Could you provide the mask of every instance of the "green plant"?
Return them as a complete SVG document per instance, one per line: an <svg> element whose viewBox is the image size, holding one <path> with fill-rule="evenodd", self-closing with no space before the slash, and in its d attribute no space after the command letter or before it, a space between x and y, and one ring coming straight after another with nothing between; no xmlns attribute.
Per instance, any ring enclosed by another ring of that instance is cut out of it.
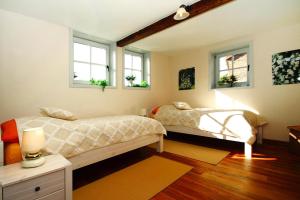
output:
<svg viewBox="0 0 300 200"><path fill-rule="evenodd" d="M130 86L133 87L133 81L134 81L136 77L133 75L129 75L131 76L126 76L125 79L130 82Z"/></svg>
<svg viewBox="0 0 300 200"><path fill-rule="evenodd" d="M231 87L233 87L234 83L237 82L238 79L237 76L233 75L227 76L229 75L225 75L221 77L220 78L217 83L218 83L219 86L222 86L227 84Z"/></svg>
<svg viewBox="0 0 300 200"><path fill-rule="evenodd" d="M149 87L149 83L148 85L147 81L142 81L140 87L146 88Z"/></svg>
<svg viewBox="0 0 300 200"><path fill-rule="evenodd" d="M133 75L128 76L124 77L126 78L126 80L130 81L134 81L136 77Z"/></svg>
<svg viewBox="0 0 300 200"><path fill-rule="evenodd" d="M146 81L142 81L141 84L132 84L132 87L136 87L147 88L149 87L149 85Z"/></svg>
<svg viewBox="0 0 300 200"><path fill-rule="evenodd" d="M91 79L90 82L91 85L95 85L101 87L102 89L103 92L105 88L107 85L108 87L108 81L106 80L97 80Z"/></svg>

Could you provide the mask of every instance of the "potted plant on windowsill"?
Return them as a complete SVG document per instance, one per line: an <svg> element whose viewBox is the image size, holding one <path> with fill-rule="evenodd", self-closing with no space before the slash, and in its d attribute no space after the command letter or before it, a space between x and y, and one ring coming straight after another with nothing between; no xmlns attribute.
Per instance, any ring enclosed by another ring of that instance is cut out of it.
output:
<svg viewBox="0 0 300 200"><path fill-rule="evenodd" d="M218 85L218 87L225 87L223 88L229 87L233 87L238 80L238 77L234 75L227 76L229 75L225 75L221 77L220 78L217 83Z"/></svg>
<svg viewBox="0 0 300 200"><path fill-rule="evenodd" d="M90 82L91 85L95 85L101 87L103 92L104 92L105 87L108 86L108 81L106 80L97 80L91 79Z"/></svg>
<svg viewBox="0 0 300 200"><path fill-rule="evenodd" d="M130 87L135 87L144 88L148 88L150 85L146 82L148 81L142 81L141 84L134 84Z"/></svg>
<svg viewBox="0 0 300 200"><path fill-rule="evenodd" d="M128 82L129 80L130 86L131 87L133 87L133 81L134 81L136 77L133 75L129 75L131 76L126 76L125 78Z"/></svg>

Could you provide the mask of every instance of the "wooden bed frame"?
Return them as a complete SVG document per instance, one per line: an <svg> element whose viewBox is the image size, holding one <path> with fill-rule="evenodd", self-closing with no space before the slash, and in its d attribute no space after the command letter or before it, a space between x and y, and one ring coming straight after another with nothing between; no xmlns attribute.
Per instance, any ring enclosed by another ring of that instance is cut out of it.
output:
<svg viewBox="0 0 300 200"><path fill-rule="evenodd" d="M154 134L152 135L148 135L136 138L136 139L125 142L115 144L100 148L89 151L70 158L66 158L72 163L72 166L73 170L101 161L132 150L155 143L157 144L157 151L162 153L163 149L163 135L161 134ZM4 165L3 164L3 144L0 140L0 166Z"/></svg>
<svg viewBox="0 0 300 200"><path fill-rule="evenodd" d="M245 158L250 159L251 159L252 155L252 145L245 142L239 139L240 138L232 137L216 133L205 131L198 129L181 126L163 126L165 127L167 131L185 134L188 134L201 136L215 138L220 139L233 141L240 142L244 143L244 152ZM263 126L259 126L257 129L257 142L258 144L262 144L263 140Z"/></svg>

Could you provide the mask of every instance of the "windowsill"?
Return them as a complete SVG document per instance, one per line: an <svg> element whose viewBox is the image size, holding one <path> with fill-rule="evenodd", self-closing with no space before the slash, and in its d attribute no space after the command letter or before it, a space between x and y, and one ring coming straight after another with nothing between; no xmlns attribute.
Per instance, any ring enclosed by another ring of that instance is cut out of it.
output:
<svg viewBox="0 0 300 200"><path fill-rule="evenodd" d="M230 89L228 90L233 89L250 89L254 87L250 85L251 86L244 86L236 87L238 86L234 87L217 87L209 88L212 90L226 90Z"/></svg>
<svg viewBox="0 0 300 200"><path fill-rule="evenodd" d="M70 88L92 88L101 89L103 88L98 86L86 84L75 83L71 83L73 84L70 84ZM106 86L105 89L117 89L117 87L115 86Z"/></svg>
<svg viewBox="0 0 300 200"><path fill-rule="evenodd" d="M136 90L151 90L151 86L147 87L148 88L140 87L135 87L127 86L123 86L123 89Z"/></svg>

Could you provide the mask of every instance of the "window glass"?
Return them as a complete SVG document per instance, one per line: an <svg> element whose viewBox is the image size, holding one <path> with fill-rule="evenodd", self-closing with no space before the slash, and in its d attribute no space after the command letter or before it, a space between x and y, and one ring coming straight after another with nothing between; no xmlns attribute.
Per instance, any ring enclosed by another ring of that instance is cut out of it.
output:
<svg viewBox="0 0 300 200"><path fill-rule="evenodd" d="M74 80L80 80L89 81L90 79L90 65L85 63L82 63L74 62Z"/></svg>
<svg viewBox="0 0 300 200"><path fill-rule="evenodd" d="M247 82L247 68L239 68L234 70L234 74L236 75L238 79L237 82Z"/></svg>
<svg viewBox="0 0 300 200"><path fill-rule="evenodd" d="M101 80L105 80L109 81L110 76L108 71L109 61L109 46L88 40L83 39L74 37L73 48L74 61L73 62L74 78L72 82L82 84L90 84L90 79Z"/></svg>
<svg viewBox="0 0 300 200"><path fill-rule="evenodd" d="M222 70L227 70L232 68L232 57L231 55L229 56L224 56L220 58L219 59L219 69Z"/></svg>
<svg viewBox="0 0 300 200"><path fill-rule="evenodd" d="M89 62L90 60L90 47L87 45L80 44L78 43L74 43L74 60L79 61L85 62Z"/></svg>
<svg viewBox="0 0 300 200"><path fill-rule="evenodd" d="M219 74L219 78L223 77L224 76L231 76L232 75L232 71L228 70L223 70L225 71L220 71Z"/></svg>
<svg viewBox="0 0 300 200"><path fill-rule="evenodd" d="M247 65L248 61L247 63L247 53L240 53L242 54L238 54L234 55L234 68L245 67L247 67L248 63Z"/></svg>
<svg viewBox="0 0 300 200"><path fill-rule="evenodd" d="M107 55L106 49L93 47L91 49L91 62L97 64L107 65L107 59L106 61Z"/></svg>
<svg viewBox="0 0 300 200"><path fill-rule="evenodd" d="M125 68L131 68L132 64L132 56L127 54L125 54Z"/></svg>
<svg viewBox="0 0 300 200"><path fill-rule="evenodd" d="M249 63L248 56L249 58L248 48L241 48L243 49L234 50L223 53L217 54L215 56L215 71L214 69L215 75L215 81L214 83L215 87L238 87L245 86L249 85L249 69L248 67Z"/></svg>
<svg viewBox="0 0 300 200"><path fill-rule="evenodd" d="M106 72L107 70L105 66L98 65L92 64L91 67L91 78L97 80L106 80Z"/></svg>
<svg viewBox="0 0 300 200"><path fill-rule="evenodd" d="M132 68L136 70L140 70L141 72L142 68L142 57L138 56L133 56L132 59Z"/></svg>
<svg viewBox="0 0 300 200"><path fill-rule="evenodd" d="M142 79L142 75L141 71L132 71L132 76L133 74L135 76L135 80L132 82L135 84L141 84Z"/></svg>

